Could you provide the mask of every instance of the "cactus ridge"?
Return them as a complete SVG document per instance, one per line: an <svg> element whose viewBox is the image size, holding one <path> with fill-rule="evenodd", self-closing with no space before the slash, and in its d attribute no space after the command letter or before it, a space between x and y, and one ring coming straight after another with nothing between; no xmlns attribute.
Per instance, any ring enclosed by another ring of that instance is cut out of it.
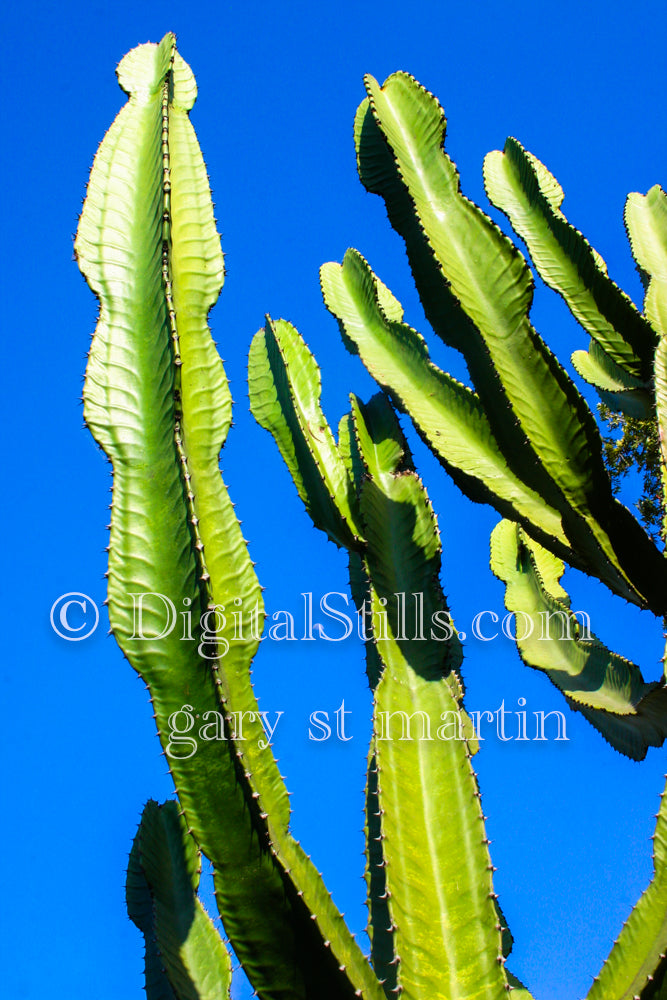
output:
<svg viewBox="0 0 667 1000"><path fill-rule="evenodd" d="M371 960L379 980L383 983L388 996L397 989L397 958L394 948L392 919L389 907L389 897L382 841L381 812L378 783L378 772L373 740L370 747L366 789L365 831L366 851L366 876L368 908L368 932L371 942Z"/></svg>

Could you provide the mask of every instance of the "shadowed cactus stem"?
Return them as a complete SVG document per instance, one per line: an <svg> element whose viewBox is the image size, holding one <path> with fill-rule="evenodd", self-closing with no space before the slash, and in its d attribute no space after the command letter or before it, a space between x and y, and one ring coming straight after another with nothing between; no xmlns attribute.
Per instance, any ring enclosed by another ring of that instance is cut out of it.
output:
<svg viewBox="0 0 667 1000"><path fill-rule="evenodd" d="M150 800L144 808L141 821L129 858L126 886L127 913L145 937L145 979L147 1000L220 1000L230 996L231 960L226 948L197 895L201 868L201 857L180 813L178 803L169 800L161 806Z"/></svg>

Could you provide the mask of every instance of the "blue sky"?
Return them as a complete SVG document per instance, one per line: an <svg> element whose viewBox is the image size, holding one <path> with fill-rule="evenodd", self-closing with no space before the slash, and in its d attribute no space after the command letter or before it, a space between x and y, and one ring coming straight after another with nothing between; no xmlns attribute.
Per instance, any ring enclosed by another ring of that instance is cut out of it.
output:
<svg viewBox="0 0 667 1000"><path fill-rule="evenodd" d="M357 360L348 356L319 295L318 266L356 246L406 306L407 320L427 333L400 241L390 229L380 200L365 193L356 176L351 126L366 71L382 80L395 69L407 69L440 98L449 119L447 149L461 170L464 193L486 206L481 177L483 155L513 134L554 172L566 191L565 211L606 259L612 276L639 302L640 289L621 222L625 195L667 180L663 110L665 20L658 2L574 4L438 3L316 4L28 3L2 14L3 265L0 270L3 343L6 547L2 742L5 768L3 980L16 1000L86 996L101 1000L142 995L142 943L124 913L124 867L142 803L171 793L144 689L101 626L86 642L65 642L50 629L49 610L58 596L75 590L103 602L109 469L83 425L79 395L97 306L72 260L72 240L94 151L124 100L113 70L128 49L173 30L200 86L192 117L207 161L227 265L226 285L211 320L236 401L235 422L223 456L223 469L266 591L267 610L300 610L303 592L347 591L344 558L307 521L273 443L248 412L244 365L249 343L265 312L294 321L319 359L323 374L325 412L337 424L351 390L367 397L374 389ZM528 710L566 711L569 741L502 745L490 732L477 761L500 899L516 939L511 966L540 1000L571 1000L584 995L633 903L651 875L650 838L664 769L664 751L652 751L641 766L623 759L578 717L571 715L547 680L521 665L507 639L466 642L464 670L469 708L488 711L525 697ZM262 708L286 713L276 732L276 750L293 796L293 828L307 845L354 930L363 933L363 779L370 707L359 643L264 643L253 670ZM502 588L488 571L488 536L497 515L465 501L417 440L415 457L439 516L443 542L443 581L457 624L464 629L478 610L502 611ZM659 677L662 642L660 626L573 571L567 581L575 606L589 611L595 631L616 650L640 662L647 679ZM538 286L532 319L562 360L587 341L558 300ZM317 709L332 712L344 701L351 713L349 743L308 741L308 714ZM436 360L463 376L459 361L431 343Z"/></svg>

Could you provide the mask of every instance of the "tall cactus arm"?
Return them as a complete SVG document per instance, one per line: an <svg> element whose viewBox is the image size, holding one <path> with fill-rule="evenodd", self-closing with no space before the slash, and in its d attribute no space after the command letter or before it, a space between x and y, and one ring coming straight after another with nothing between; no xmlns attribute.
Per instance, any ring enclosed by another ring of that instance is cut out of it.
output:
<svg viewBox="0 0 667 1000"><path fill-rule="evenodd" d="M508 216L513 228L527 246L536 269L546 284L561 295L575 317L610 359L629 374L648 384L652 378L653 356L657 340L654 330L625 293L609 278L604 261L578 230L567 221L561 209L564 193L558 182L542 163L512 138L507 138L503 152L497 150L487 154L484 163L484 180L489 201Z"/></svg>
<svg viewBox="0 0 667 1000"><path fill-rule="evenodd" d="M667 196L659 185L655 185L645 196L634 192L629 195L625 206L625 220L635 260L648 282L643 310L660 338L655 357L655 400L659 427L662 463L663 497L667 497ZM663 533L667 538L667 519L663 528Z"/></svg>
<svg viewBox="0 0 667 1000"><path fill-rule="evenodd" d="M599 975L588 993L587 1000L664 1000L667 995L667 794L663 790L653 841L654 877L634 908L618 937Z"/></svg>
<svg viewBox="0 0 667 1000"><path fill-rule="evenodd" d="M485 215L461 194L457 171L442 149L445 120L437 101L405 73L391 76L382 88L370 77L366 78L368 97L357 113L355 129L360 174L365 187L384 196L391 223L404 238L415 280L429 321L440 336L463 351L475 386L506 460L519 476L563 516L564 529L592 572L623 596L661 613L667 592L664 560L632 516L613 497L595 421L578 391L531 325L528 316L532 295L532 278L523 257Z"/></svg>
<svg viewBox="0 0 667 1000"><path fill-rule="evenodd" d="M416 220L413 224L400 220L405 229L418 227L440 274L440 289L429 287L424 305L430 310L432 294L444 299L448 291L473 323L474 335L459 342L458 331L443 331L437 324L435 331L462 347L475 385L484 403L492 391L506 414L508 401L541 460L553 476L558 462L564 466L563 477L574 481L562 484L571 492L577 479L588 480L591 474L588 458L591 417L556 361L537 336L526 317L532 298L532 278L523 258L488 218L460 193L458 172L441 147L446 124L437 100L405 73L393 74L381 88L373 78L366 77L367 113L359 111L357 132L360 167L364 182L379 193L389 195L388 211L397 213L407 206L392 204L396 176L401 180ZM367 148L372 142L368 120L369 113L390 154L389 177L366 168ZM508 432L506 418L497 432ZM534 399L544 400L538 414ZM421 279L418 269L414 275L419 290ZM544 491L554 488L544 477Z"/></svg>
<svg viewBox="0 0 667 1000"><path fill-rule="evenodd" d="M667 734L667 689L663 684L645 683L638 666L610 651L589 632L587 625L582 626L571 612L569 599L559 582L564 568L562 562L528 538L518 525L502 520L491 535L491 569L506 585L505 603L508 610L516 614L516 640L519 653L527 665L545 672L549 678L564 694L572 707L581 711L615 749L638 761L645 757L649 746L661 746Z"/></svg>
<svg viewBox="0 0 667 1000"><path fill-rule="evenodd" d="M631 193L627 198L624 216L633 254L640 269L648 277L648 286L645 297L644 308L645 315L659 337L664 338L667 334L667 195L659 185L654 185L645 196L638 193Z"/></svg>
<svg viewBox="0 0 667 1000"><path fill-rule="evenodd" d="M229 953L197 896L201 859L176 802L170 800L161 806L150 800L145 806L129 859L126 885L127 913L144 935L146 951L146 991L148 1000L219 1000L230 995L231 965Z"/></svg>
<svg viewBox="0 0 667 1000"><path fill-rule="evenodd" d="M539 537L548 537L553 547L569 562L576 563L577 557L564 534L559 514L512 472L499 449L477 395L430 362L425 342L417 332L402 322L402 308L374 274L362 256L353 250L348 250L342 264L329 263L322 266L320 276L325 304L338 321L346 346L360 357L369 372L390 395L397 408L411 417L420 435L466 495L477 502L489 502L506 515L522 522Z"/></svg>
<svg viewBox="0 0 667 1000"><path fill-rule="evenodd" d="M311 353L291 325L281 320L274 322L268 317L265 328L257 333L251 344L248 367L250 404L252 412L259 424L272 433L313 522L337 544L348 548L358 543L360 534L354 511L355 499L350 476L338 452L336 444L320 405L321 386L318 368Z"/></svg>
<svg viewBox="0 0 667 1000"><path fill-rule="evenodd" d="M100 301L100 315L91 350L84 391L85 416L94 436L112 461L114 472L108 598L111 626L122 650L149 687L159 732L189 826L214 868L218 906L232 944L261 998L380 996L373 972L349 934L313 866L288 833L289 801L263 730L248 671L262 617L260 590L232 506L219 476L218 457L229 423L229 397L222 367L210 339L205 319L222 282L222 262L204 166L186 114L196 95L192 75L175 51L172 34L156 46L140 46L119 67L119 81L130 97L101 145L95 160L75 245L80 267ZM224 621L211 609L241 596L246 624L242 637L234 636L231 614ZM207 736L194 741L195 753L181 736L188 719L193 738L208 719ZM144 597L143 618L137 625L136 607ZM317 907L317 919L313 921L306 897ZM245 712L242 734L236 731L240 712ZM181 628L181 612L193 625Z"/></svg>
<svg viewBox="0 0 667 1000"><path fill-rule="evenodd" d="M402 435L393 417L393 436L388 437L391 412L384 397L377 396L365 407L353 398L353 412L359 446L369 476L360 483L360 503L367 541L365 561L370 590L374 640L383 668L374 696L374 740L384 873L398 969L397 986L409 1000L458 1000L506 996L507 982L503 971L500 924L493 893L490 863L478 791L466 740L457 689L447 680L461 661L457 635L445 642L435 641L430 630L433 613L446 607L439 583L440 542L435 518L424 490L414 471L400 469ZM420 595L421 608L414 599L399 611L395 594Z"/></svg>
<svg viewBox="0 0 667 1000"><path fill-rule="evenodd" d="M640 380L630 375L612 361L596 341L591 339L589 349L575 351L571 358L573 365L581 377L595 387L602 402L612 410L619 411L632 418L643 419L653 418L654 412L654 402L651 394Z"/></svg>
<svg viewBox="0 0 667 1000"><path fill-rule="evenodd" d="M372 735L367 776L365 837L366 841L366 875L369 916L368 925L373 966L389 997L398 991L398 958L395 951L394 926L390 910L386 865L383 848L382 811L379 795L378 768L375 739ZM363 616L364 630L368 629L365 646L367 674L372 691L376 691L385 668L372 629L372 615L368 615L372 596L365 560L355 552L351 552L349 560L350 588L358 613ZM372 440L366 435L366 462L370 463L372 474L378 476L389 469L406 471L410 466L408 444L397 433L396 423L388 410L385 415L391 417L383 433L377 427L377 419L383 411L375 405L376 427ZM369 473L359 448L359 435L364 432L354 410L341 419L339 427L339 450L358 488ZM462 691L458 680L450 673L447 679L453 681L455 698L460 699Z"/></svg>
<svg viewBox="0 0 667 1000"><path fill-rule="evenodd" d="M400 635L394 615L386 641L375 633L368 674L375 687L376 732L372 751L378 767L368 786L368 863L382 865L386 884L372 871L368 873L374 963L387 989L399 988L411 998L504 996L507 984L502 967L501 929L492 895L491 870L478 795L466 739L468 721L460 706L461 686L456 672L460 659L459 642L414 641ZM411 468L409 452L388 403L380 395L365 409L353 398L353 427L342 421L337 454L356 482L366 543L361 554L351 551L351 580L356 604L368 594L376 622L383 610L380 599L396 601L397 593L422 594L424 626L429 631L432 611L446 609L437 580L440 546L433 514L423 489ZM448 739L383 740L376 724L383 713L407 713L413 726L426 719L435 730L449 722ZM255 373L253 409L262 404L261 381ZM406 610L406 627L416 627L411 611ZM380 829L377 840L376 795L379 799ZM278 379L265 394L273 396L273 385L287 385ZM275 323L273 332L280 337L284 330ZM389 940L388 913L394 928Z"/></svg>
<svg viewBox="0 0 667 1000"><path fill-rule="evenodd" d="M177 398L177 357L168 289L170 240L165 218L167 190L164 138L168 133L168 100L175 54L173 36L167 36L159 46L143 46L126 56L119 68L119 81L131 96L97 152L75 245L79 265L100 300L101 311L90 355L84 391L84 411L90 430L112 460L114 471L108 598L110 621L121 648L149 686L163 745L168 742L169 720L185 705L195 705L197 713L225 711L209 668L205 670L195 648L174 630L162 638L143 641L135 637L132 594L164 595L177 609L188 608L196 622L207 608L209 597L195 550L193 501L183 475L182 408ZM170 766L195 836L220 873L236 866L237 878L220 886L219 901L229 934L243 958L247 949L250 976L260 987L273 975L293 983L292 965L281 956L293 951L291 919L278 920L275 940L260 912L284 909L284 887L266 849L266 834L258 835L259 817L250 810L239 776L244 771L227 746L208 742L193 756L170 755ZM157 637L164 629L163 598L146 601L143 633ZM254 885L255 913L243 886L246 880Z"/></svg>

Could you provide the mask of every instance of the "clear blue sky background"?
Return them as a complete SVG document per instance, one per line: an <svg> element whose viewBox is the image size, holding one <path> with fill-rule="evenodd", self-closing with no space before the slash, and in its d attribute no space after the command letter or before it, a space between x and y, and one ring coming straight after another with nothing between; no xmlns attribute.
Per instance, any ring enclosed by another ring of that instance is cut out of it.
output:
<svg viewBox="0 0 667 1000"><path fill-rule="evenodd" d="M109 469L82 425L80 386L97 307L72 260L72 239L94 151L123 101L113 68L128 49L174 30L201 93L192 115L209 169L228 268L226 285L211 320L237 401L234 424L222 463L266 591L267 608L299 610L302 592L346 591L345 560L310 526L269 436L255 425L246 405L245 362L249 341L267 311L294 321L318 356L323 372L325 409L332 424L344 412L349 389L368 396L373 388L357 360L348 356L319 296L318 266L356 245L403 302L411 324L425 328L400 241L389 228L381 201L365 193L356 176L351 126L366 71L382 80L395 69L407 69L440 97L449 118L448 149L461 170L464 192L486 205L481 178L482 156L512 134L548 164L566 189L565 211L605 257L611 273L637 300L640 290L621 223L625 195L665 180L664 78L665 22L662 2L458 3L255 3L24 3L2 13L2 288L5 570L2 743L3 984L14 1000L84 997L100 1000L142 997L142 943L124 910L124 868L142 803L171 793L145 690L102 627L86 642L66 643L49 628L49 609L59 594L77 590L103 602ZM466 643L465 675L470 709L513 708L525 696L528 710L565 710L570 742L501 744L490 733L477 760L500 899L516 939L511 966L540 1000L582 998L651 872L651 836L664 770L664 751L653 751L641 766L620 758L582 719L571 714L546 679L522 666L507 639ZM275 747L292 793L294 829L307 845L355 931L363 933L363 781L370 709L361 647L346 644L264 644L253 672L263 708L284 711ZM415 456L440 518L444 551L443 583L458 625L464 630L479 609L503 610L501 586L488 571L488 535L497 515L465 501L417 441ZM574 572L566 580L576 607L590 611L595 631L617 650L639 661L648 679L660 676L661 627ZM587 342L558 300L539 287L532 317L550 345L564 359ZM333 712L345 698L353 740L309 743L306 718L315 708ZM460 362L434 346L435 357L462 376ZM240 977L235 995L248 995Z"/></svg>

